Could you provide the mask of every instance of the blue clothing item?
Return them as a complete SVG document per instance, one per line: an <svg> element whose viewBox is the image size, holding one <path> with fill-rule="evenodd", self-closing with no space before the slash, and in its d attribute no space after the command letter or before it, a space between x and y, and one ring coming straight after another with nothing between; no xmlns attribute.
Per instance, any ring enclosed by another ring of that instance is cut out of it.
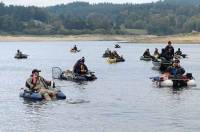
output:
<svg viewBox="0 0 200 132"><path fill-rule="evenodd" d="M172 68L171 70L171 74L174 75L178 74L177 73L176 68Z"/></svg>

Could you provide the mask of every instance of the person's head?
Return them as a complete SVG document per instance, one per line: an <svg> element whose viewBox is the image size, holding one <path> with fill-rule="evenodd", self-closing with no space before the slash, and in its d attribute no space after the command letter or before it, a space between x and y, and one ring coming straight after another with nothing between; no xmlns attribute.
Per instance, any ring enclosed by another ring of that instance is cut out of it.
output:
<svg viewBox="0 0 200 132"><path fill-rule="evenodd" d="M179 67L180 65L180 63L175 62L174 65L174 67Z"/></svg>
<svg viewBox="0 0 200 132"><path fill-rule="evenodd" d="M158 51L157 47L156 49L155 47L155 51Z"/></svg>
<svg viewBox="0 0 200 132"><path fill-rule="evenodd" d="M149 51L149 49L146 49L146 51Z"/></svg>
<svg viewBox="0 0 200 132"><path fill-rule="evenodd" d="M175 59L174 62L180 63L180 60L179 59Z"/></svg>
<svg viewBox="0 0 200 132"><path fill-rule="evenodd" d="M18 52L20 52L19 48L17 51Z"/></svg>
<svg viewBox="0 0 200 132"><path fill-rule="evenodd" d="M178 59L177 58L174 62L174 66L177 67L181 66L180 65L180 60Z"/></svg>
<svg viewBox="0 0 200 132"><path fill-rule="evenodd" d="M171 47L172 42L170 41L168 41L168 45L170 45Z"/></svg>
<svg viewBox="0 0 200 132"><path fill-rule="evenodd" d="M85 62L85 58L83 56L80 60L81 63L84 63Z"/></svg>
<svg viewBox="0 0 200 132"><path fill-rule="evenodd" d="M178 48L178 51L180 51L180 48Z"/></svg>
<svg viewBox="0 0 200 132"><path fill-rule="evenodd" d="M39 76L39 72L41 72L41 70L35 69L32 70L32 75L34 75Z"/></svg>

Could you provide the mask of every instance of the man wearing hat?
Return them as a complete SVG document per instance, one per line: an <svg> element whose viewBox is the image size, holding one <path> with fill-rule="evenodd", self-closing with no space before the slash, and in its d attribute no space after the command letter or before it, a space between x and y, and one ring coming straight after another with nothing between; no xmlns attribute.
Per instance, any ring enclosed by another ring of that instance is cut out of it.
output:
<svg viewBox="0 0 200 132"><path fill-rule="evenodd" d="M180 59L179 61L178 59L174 61L173 65L168 68L167 71L171 73L171 75L176 76L181 76L185 73L185 69L180 66Z"/></svg>
<svg viewBox="0 0 200 132"><path fill-rule="evenodd" d="M26 84L26 85L30 90L39 92L45 99L49 101L49 99L50 101L52 97L55 97L56 93L55 91L51 90L50 90L47 88L51 85L51 81L48 81L44 79L44 78L39 75L39 72L41 72L41 70L35 69L33 69L30 78L27 79Z"/></svg>

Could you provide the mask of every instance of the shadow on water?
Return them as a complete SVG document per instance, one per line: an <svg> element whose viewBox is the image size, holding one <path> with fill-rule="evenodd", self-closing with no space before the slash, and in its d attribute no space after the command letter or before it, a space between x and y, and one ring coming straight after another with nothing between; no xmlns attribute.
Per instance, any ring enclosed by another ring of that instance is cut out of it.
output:
<svg viewBox="0 0 200 132"><path fill-rule="evenodd" d="M195 87L160 87L155 84L153 84L152 87L159 89L169 89L169 91L173 94L180 94L186 90L200 90L200 89L199 89Z"/></svg>
<svg viewBox="0 0 200 132"><path fill-rule="evenodd" d="M73 82L73 87L75 88L82 89L86 89L86 88L88 84L88 82L87 81L84 81L80 82Z"/></svg>
<svg viewBox="0 0 200 132"><path fill-rule="evenodd" d="M155 87L161 89L165 88L163 89L169 89L169 91L173 94L178 94L178 95L182 93L187 90L200 90L199 88L193 87L162 87L162 88L154 86Z"/></svg>
<svg viewBox="0 0 200 132"><path fill-rule="evenodd" d="M27 107L34 108L32 107L37 108L41 108L41 106L49 104L47 103L49 102L44 100L42 101L35 101L26 99L22 99L24 100L23 105L24 103ZM79 99L68 98L65 100L63 101L66 102L69 104L77 104L90 103L90 101L89 100ZM56 100L53 100L50 102L55 101L59 101L55 99Z"/></svg>
<svg viewBox="0 0 200 132"><path fill-rule="evenodd" d="M46 103L48 102L44 100L40 101L36 101L27 99L23 99L23 104L24 104L28 107L37 106L35 107L39 106L37 107L44 105L48 104Z"/></svg>
<svg viewBox="0 0 200 132"><path fill-rule="evenodd" d="M77 104L90 103L90 101L82 99L67 99L67 101L66 99L67 103L72 104Z"/></svg>
<svg viewBox="0 0 200 132"><path fill-rule="evenodd" d="M173 94L178 94L178 95L182 93L186 88L187 87L182 88L184 87L180 88L182 87L173 87L172 86L171 91Z"/></svg>

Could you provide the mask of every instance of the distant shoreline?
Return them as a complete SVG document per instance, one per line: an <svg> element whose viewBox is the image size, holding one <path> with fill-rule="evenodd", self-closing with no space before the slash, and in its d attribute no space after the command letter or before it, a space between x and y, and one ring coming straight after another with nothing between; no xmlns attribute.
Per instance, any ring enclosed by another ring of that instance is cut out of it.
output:
<svg viewBox="0 0 200 132"><path fill-rule="evenodd" d="M40 41L121 41L127 43L161 43L166 44L169 40L177 44L200 44L200 33L196 33L194 34L185 34L177 35L163 36L145 35L89 35L91 34L83 35L52 35L38 36L33 35L13 36L0 36L0 42L12 42L27 41L31 41L35 42Z"/></svg>

